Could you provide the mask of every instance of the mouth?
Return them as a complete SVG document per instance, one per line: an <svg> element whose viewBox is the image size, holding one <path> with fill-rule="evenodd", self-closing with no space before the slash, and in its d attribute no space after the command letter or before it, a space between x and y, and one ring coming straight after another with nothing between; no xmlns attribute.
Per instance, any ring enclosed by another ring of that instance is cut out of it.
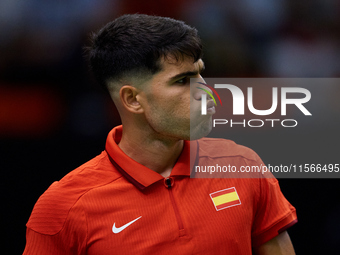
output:
<svg viewBox="0 0 340 255"><path fill-rule="evenodd" d="M207 114L211 114L209 115L215 114L216 110L215 109L215 105L214 101L211 100L207 102Z"/></svg>

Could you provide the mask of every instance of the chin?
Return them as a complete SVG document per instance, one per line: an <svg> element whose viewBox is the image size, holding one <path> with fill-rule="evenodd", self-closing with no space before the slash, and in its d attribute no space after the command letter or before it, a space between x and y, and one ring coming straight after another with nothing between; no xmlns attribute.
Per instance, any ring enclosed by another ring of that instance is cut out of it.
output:
<svg viewBox="0 0 340 255"><path fill-rule="evenodd" d="M190 130L190 136L189 140L196 140L202 138L206 136L210 133L212 129L212 125L204 125L206 126L201 126L195 127Z"/></svg>

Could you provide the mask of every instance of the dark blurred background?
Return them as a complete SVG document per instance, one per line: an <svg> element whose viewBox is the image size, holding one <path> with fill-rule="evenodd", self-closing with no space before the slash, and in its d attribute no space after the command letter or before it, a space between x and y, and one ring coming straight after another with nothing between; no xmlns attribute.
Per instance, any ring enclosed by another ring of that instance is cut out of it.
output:
<svg viewBox="0 0 340 255"><path fill-rule="evenodd" d="M1 190L2 209L1 228L5 237L2 250L7 254L21 254L25 245L25 226L35 202L54 180L58 180L70 171L100 153L104 148L106 136L110 129L121 122L115 108L105 92L98 88L88 71L83 49L88 39L88 35L119 15L127 13L144 13L171 17L183 20L198 28L204 44L206 70L202 75L208 77L338 77L340 73L340 4L338 0L188 0L160 0L156 1L120 0L0 0L0 169L2 173ZM281 188L289 201L297 208L299 223L289 230L297 254L339 254L340 230L340 205L339 201L340 179L280 179ZM339 103L331 107L326 99L319 107L332 108L335 114L331 119L320 119L324 125L309 125L295 132L276 129L268 134L247 129L231 130L230 139L254 149L266 162L277 163L289 162L291 155L296 160L301 152L304 157L302 163L318 163L318 156L308 157L304 152L305 147L312 148L320 157L320 163L339 163ZM332 87L329 93L335 97L340 95L339 87Z"/></svg>

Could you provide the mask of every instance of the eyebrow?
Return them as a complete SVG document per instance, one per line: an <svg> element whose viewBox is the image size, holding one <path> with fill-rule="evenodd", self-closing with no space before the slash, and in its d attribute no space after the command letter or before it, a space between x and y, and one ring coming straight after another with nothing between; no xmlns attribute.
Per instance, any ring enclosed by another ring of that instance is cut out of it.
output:
<svg viewBox="0 0 340 255"><path fill-rule="evenodd" d="M190 71L181 73L174 76L169 79L170 80L174 80L184 77L190 76L194 76L201 73L205 70L205 65L203 64L204 65L200 66L198 71Z"/></svg>

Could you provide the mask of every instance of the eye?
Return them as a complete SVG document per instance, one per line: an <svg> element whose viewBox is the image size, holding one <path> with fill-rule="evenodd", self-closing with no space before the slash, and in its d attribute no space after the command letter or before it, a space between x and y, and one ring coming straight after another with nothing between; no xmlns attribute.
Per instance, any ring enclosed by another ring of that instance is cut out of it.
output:
<svg viewBox="0 0 340 255"><path fill-rule="evenodd" d="M175 83L177 84L181 84L184 85L188 83L189 82L189 78L188 77L185 77L181 78L182 79L176 81Z"/></svg>

